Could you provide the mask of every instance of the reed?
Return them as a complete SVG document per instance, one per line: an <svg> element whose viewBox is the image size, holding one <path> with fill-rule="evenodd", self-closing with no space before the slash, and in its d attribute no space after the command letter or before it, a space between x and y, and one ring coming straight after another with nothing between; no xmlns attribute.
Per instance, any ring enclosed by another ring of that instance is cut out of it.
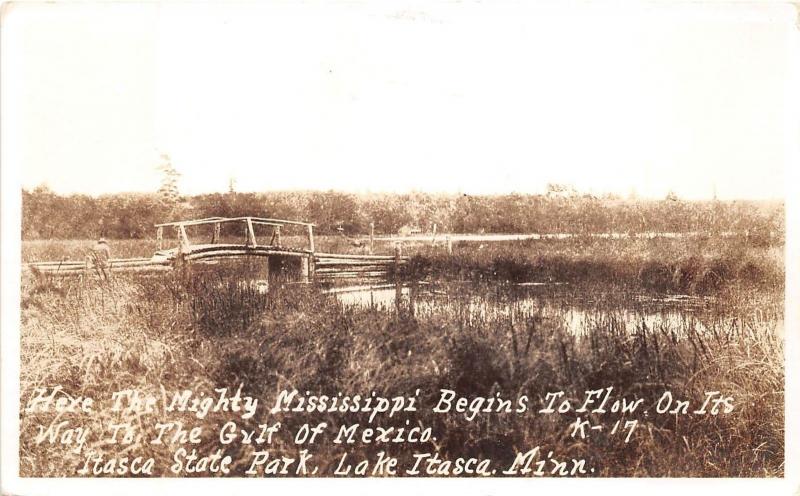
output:
<svg viewBox="0 0 800 496"><path fill-rule="evenodd" d="M62 385L69 395L102 398L117 390L133 388L159 396L165 391L184 389L211 391L216 387L245 385L245 392L269 402L281 388L326 393L401 395L420 390L421 411L388 423L400 425L406 419L432 428L438 439L423 445L334 445L328 436L314 451L322 473L329 473L343 452L370 457L382 450L408 463L415 451L428 451L451 457L478 455L509 464L515 452L538 445L573 458L585 458L600 476L782 476L784 468L783 343L776 330L783 309L779 293L733 286L717 294L719 311L703 321L702 329L693 318L649 327L644 321L631 332L614 304L635 301L630 286L572 286L564 288L565 301L594 301L579 333L567 329L558 313L545 314L538 307L515 304L508 287L494 283L445 289L447 297L430 306L351 307L311 286L274 286L266 296L243 274L221 278L209 273L188 279L172 274L149 278L116 277L104 285L92 279L24 279L22 284L21 359L21 402L23 407L35 387ZM569 438L567 422L536 415L501 414L480 416L474 421L430 411L441 388L452 389L464 396L530 397L534 405L549 391L561 391L576 404L587 390L612 386L618 394L640 398L652 409L664 390L699 403L705 391L722 391L735 397L736 411L729 416L653 416L645 418L628 444L605 432L588 442ZM21 412L20 473L29 476L72 476L85 458L65 447L33 443L37 425L50 421L41 415ZM129 421L141 426L178 419L212 433L233 415L217 414L201 419L162 412L135 416L98 408L83 423L98 430L112 422ZM155 458L158 475L167 475L175 445L155 445L141 441L131 446L96 443L87 447L108 457L134 453ZM279 417L288 430L307 422L327 422L333 428L366 420L363 415L286 414ZM270 447L277 454L295 455L299 449L286 437ZM244 458L254 448L236 443L225 450L235 458ZM236 421L244 429L272 419L263 411L253 419ZM197 450L212 451L218 447L216 436L207 434ZM234 475L244 475L246 463L235 464Z"/></svg>

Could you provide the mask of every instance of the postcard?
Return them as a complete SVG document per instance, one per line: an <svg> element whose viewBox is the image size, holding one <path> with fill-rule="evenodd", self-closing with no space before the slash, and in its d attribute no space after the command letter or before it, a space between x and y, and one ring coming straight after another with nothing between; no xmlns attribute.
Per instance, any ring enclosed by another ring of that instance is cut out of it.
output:
<svg viewBox="0 0 800 496"><path fill-rule="evenodd" d="M2 494L334 492L499 494L513 492L797 493L797 324L794 169L798 156L798 35L796 6L782 3L653 2L336 2L224 3L148 2L9 2L2 5L2 468Z"/></svg>

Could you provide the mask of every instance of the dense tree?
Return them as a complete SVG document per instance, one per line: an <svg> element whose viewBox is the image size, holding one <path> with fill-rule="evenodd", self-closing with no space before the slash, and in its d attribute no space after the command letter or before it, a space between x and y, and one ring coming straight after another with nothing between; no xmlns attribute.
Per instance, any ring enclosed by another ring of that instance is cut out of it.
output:
<svg viewBox="0 0 800 496"><path fill-rule="evenodd" d="M315 222L319 234L335 233L340 227L347 235L366 234L372 222L378 234L396 233L404 225L430 232L435 222L440 233L511 233L690 232L718 233L727 231L750 232L761 237L776 233L780 236L785 230L783 202L729 201L637 200L586 196L504 195L486 196L464 195L436 195L418 192L407 194L351 194L333 191L246 193L233 191L187 197L172 205L165 203L161 193L143 194L118 194L95 197L84 195L57 195L44 185L22 193L22 239L66 238L85 239L100 235L120 239L152 237L155 223L184 218L255 216L301 220Z"/></svg>

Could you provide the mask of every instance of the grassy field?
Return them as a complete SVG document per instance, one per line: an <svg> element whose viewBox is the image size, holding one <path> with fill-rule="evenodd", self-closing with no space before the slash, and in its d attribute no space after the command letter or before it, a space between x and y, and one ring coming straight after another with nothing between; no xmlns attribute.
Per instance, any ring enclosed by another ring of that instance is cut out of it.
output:
<svg viewBox="0 0 800 496"><path fill-rule="evenodd" d="M464 296L447 300L437 312L415 312L406 306L383 308L346 308L337 299L310 286L287 286L262 294L236 278L224 280L208 275L185 279L173 274L151 278L116 277L105 285L92 278L51 279L23 276L21 312L21 401L24 406L35 388L61 384L69 395L103 398L113 391L132 388L155 395L186 388L211 393L216 387L245 385L245 393L270 401L278 390L292 388L324 394L377 392L388 397L421 390L420 401L431 407L441 388L456 390L459 395L542 398L547 391L562 391L576 403L586 390L613 386L619 394L643 399L652 408L664 390L699 403L705 391L721 391L735 397L736 413L725 416L654 416L644 420L628 444L605 432L585 442L567 437L567 423L542 416L502 414L481 416L472 423L457 415L437 415L427 409L390 420L389 425L417 424L431 427L438 439L422 446L359 444L342 447L325 438L314 453L322 473L329 474L343 452L373 457L382 450L409 463L415 451L433 451L445 457L482 456L509 464L516 451L538 446L564 456L583 459L601 476L782 476L784 464L783 343L775 328L783 313L782 258L780 249L710 241L570 241L477 246L457 245L451 258L440 247L406 246L415 276L440 281L448 293ZM569 333L558 319L543 319L532 309L472 315L469 295L485 295L488 307L505 308L512 290L501 282L552 277L570 279L561 291L563 300L593 299L612 307L632 301L633 296L680 288L712 295L719 318L710 319L703 334L688 319L675 325L639 326L633 334L623 333L618 318L597 309L579 334ZM90 441L81 453L33 440L39 424L51 422L52 416L21 412L20 464L23 476L71 476L84 464L87 449L107 457L131 454L155 458L158 475L167 475L175 445L140 442L129 446ZM366 420L363 415L281 414L270 416L264 411L245 422L230 414L212 414L198 423L209 433L234 418L244 428L279 419L287 429L322 420L333 426ZM98 432L113 421L152 426L156 421L179 420L198 426L197 418L170 413L127 414L97 407L84 424ZM81 252L90 242L23 242L24 259L54 258ZM111 242L117 256L145 256L153 247L145 242ZM641 276L655 262L673 286L662 287ZM299 447L284 437L269 447L280 455L297 456ZM709 270L722 274L724 285L690 283ZM254 447L233 443L225 452L244 461ZM219 447L212 434L194 448L207 453ZM233 474L243 476L248 464L241 460L232 467Z"/></svg>

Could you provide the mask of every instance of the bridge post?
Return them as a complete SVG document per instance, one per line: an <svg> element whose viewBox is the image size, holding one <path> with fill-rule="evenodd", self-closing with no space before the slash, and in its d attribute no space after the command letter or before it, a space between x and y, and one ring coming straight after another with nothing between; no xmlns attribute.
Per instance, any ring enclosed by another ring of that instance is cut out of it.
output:
<svg viewBox="0 0 800 496"><path fill-rule="evenodd" d="M270 285L270 258L268 255L265 259L264 275L266 284L266 291L269 291Z"/></svg>
<svg viewBox="0 0 800 496"><path fill-rule="evenodd" d="M256 238L255 237L254 230L252 222L252 219L248 217L246 221L247 229L247 245L251 247L257 246Z"/></svg>
<svg viewBox="0 0 800 496"><path fill-rule="evenodd" d="M179 251L182 253L188 251L190 243L184 226L180 224L177 228L178 233L179 245Z"/></svg>
<svg viewBox="0 0 800 496"><path fill-rule="evenodd" d="M214 223L214 229L212 239L212 244L216 244L219 242L220 238L221 228L221 224L217 222L218 223Z"/></svg>
<svg viewBox="0 0 800 496"><path fill-rule="evenodd" d="M311 256L302 256L301 259L301 274L304 282L311 282L312 274L312 267Z"/></svg>
<svg viewBox="0 0 800 496"><path fill-rule="evenodd" d="M373 254L374 252L374 222L370 222L369 243L369 254Z"/></svg>
<svg viewBox="0 0 800 496"><path fill-rule="evenodd" d="M395 282L395 311L399 314L402 309L402 286L398 279Z"/></svg>
<svg viewBox="0 0 800 496"><path fill-rule="evenodd" d="M315 250L314 244L313 231L313 227L311 224L307 225L307 232L309 247L309 251L313 254Z"/></svg>
<svg viewBox="0 0 800 496"><path fill-rule="evenodd" d="M275 245L279 247L281 247L281 226L275 226L274 230L275 240Z"/></svg>
<svg viewBox="0 0 800 496"><path fill-rule="evenodd" d="M395 246L394 269L395 267L395 281L399 283L399 273L400 263L402 255L402 244L398 242Z"/></svg>
<svg viewBox="0 0 800 496"><path fill-rule="evenodd" d="M156 235L157 245L157 250L161 250L162 249L163 237L163 227L159 227L158 226Z"/></svg>

